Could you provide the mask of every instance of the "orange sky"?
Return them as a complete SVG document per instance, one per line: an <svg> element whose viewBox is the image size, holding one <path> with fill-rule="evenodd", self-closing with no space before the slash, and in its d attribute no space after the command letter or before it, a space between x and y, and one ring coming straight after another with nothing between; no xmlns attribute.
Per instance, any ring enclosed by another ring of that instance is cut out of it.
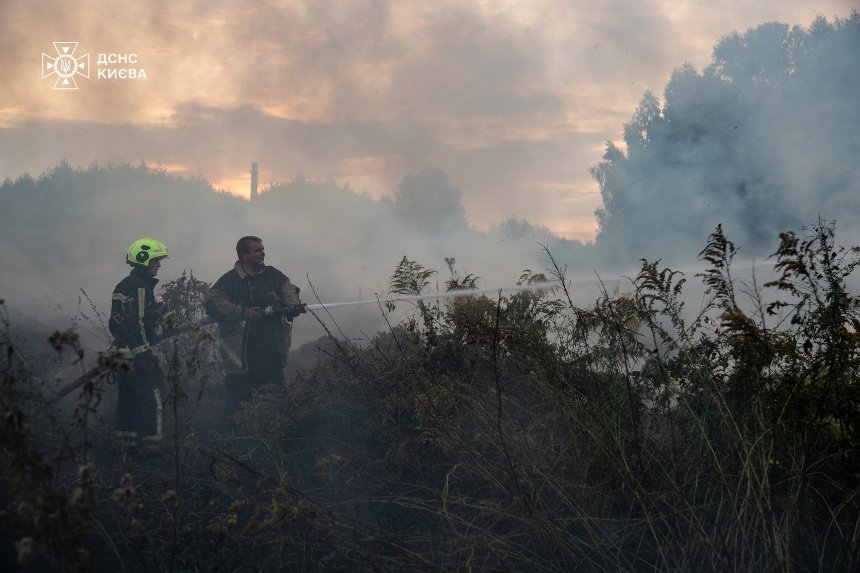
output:
<svg viewBox="0 0 860 573"><path fill-rule="evenodd" d="M463 193L463 203L472 224L483 228L512 214L546 226L569 238L591 240L596 230L593 213L601 198L587 170L599 161L606 140L618 141L644 90L661 92L673 69L689 61L699 70L709 62L711 49L721 36L773 20L807 27L817 15L846 17L857 4L852 0L567 1L309 2L113 2L101 0L85 3L0 1L0 68L4 73L0 96L0 178L39 173L65 158L73 165L119 161L158 163L174 172L205 176L215 185L246 194L251 161L260 163L260 187L300 175L334 181L377 197L393 195L403 177L427 167L440 167ZM77 77L78 90L53 90L57 76L42 78L41 55L57 56L53 42L79 42L75 56L90 55L90 78ZM103 79L95 72L112 67L145 69L146 79ZM136 54L136 65L98 67L99 53Z"/></svg>

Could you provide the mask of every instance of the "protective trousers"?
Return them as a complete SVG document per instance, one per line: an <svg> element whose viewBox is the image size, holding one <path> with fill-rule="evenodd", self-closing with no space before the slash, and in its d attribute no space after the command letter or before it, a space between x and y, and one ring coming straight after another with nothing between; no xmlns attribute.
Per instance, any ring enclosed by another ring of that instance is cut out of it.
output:
<svg viewBox="0 0 860 573"><path fill-rule="evenodd" d="M135 445L160 442L163 437L163 410L164 388L163 376L156 358L148 352L133 359L131 371L117 373L118 395L115 429L115 436L130 445Z"/></svg>
<svg viewBox="0 0 860 573"><path fill-rule="evenodd" d="M226 394L224 406L225 416L229 419L240 407L242 402L250 402L253 392L267 385L283 385L283 361L276 340L272 337L267 338L256 338L248 344L246 352L246 373L228 373L225 378L225 386Z"/></svg>

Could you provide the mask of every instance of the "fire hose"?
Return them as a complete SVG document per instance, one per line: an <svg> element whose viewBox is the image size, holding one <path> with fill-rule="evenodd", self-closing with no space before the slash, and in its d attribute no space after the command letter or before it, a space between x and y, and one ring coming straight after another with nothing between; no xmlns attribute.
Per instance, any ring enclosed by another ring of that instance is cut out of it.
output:
<svg viewBox="0 0 860 573"><path fill-rule="evenodd" d="M554 287L549 283L540 283L529 285L523 285L493 289L467 289L420 295L406 295L383 299L378 298L344 302L303 304L298 312L286 309L282 304L270 305L262 309L262 313L266 316L280 314L294 317L299 313L306 311L326 310L332 308L370 304L383 304L393 302L469 297L478 295L495 294L510 291L534 291L547 290ZM52 396L52 400L58 400L69 394L95 378L107 374L113 370L111 366L104 364L99 364L60 388ZM187 333L217 322L210 316L200 321L186 323L167 329L158 337L153 346L160 344L179 335ZM112 344L107 350L114 349Z"/></svg>

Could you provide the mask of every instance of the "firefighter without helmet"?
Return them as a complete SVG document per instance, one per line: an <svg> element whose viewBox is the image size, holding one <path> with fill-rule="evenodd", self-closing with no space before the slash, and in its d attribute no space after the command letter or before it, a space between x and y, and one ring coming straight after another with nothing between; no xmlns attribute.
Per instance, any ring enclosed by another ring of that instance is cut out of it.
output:
<svg viewBox="0 0 860 573"><path fill-rule="evenodd" d="M168 248L161 242L152 238L142 238L133 242L130 246L127 253L127 264L134 266L146 267L151 260L163 259L168 257Z"/></svg>

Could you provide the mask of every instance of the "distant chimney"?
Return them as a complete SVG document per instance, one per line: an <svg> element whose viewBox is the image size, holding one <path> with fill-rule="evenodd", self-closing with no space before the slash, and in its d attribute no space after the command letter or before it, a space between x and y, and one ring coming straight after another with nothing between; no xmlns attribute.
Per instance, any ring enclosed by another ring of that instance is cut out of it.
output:
<svg viewBox="0 0 860 573"><path fill-rule="evenodd" d="M255 200L257 196L258 174L258 163L252 163L251 168L251 178L250 199L251 201Z"/></svg>

